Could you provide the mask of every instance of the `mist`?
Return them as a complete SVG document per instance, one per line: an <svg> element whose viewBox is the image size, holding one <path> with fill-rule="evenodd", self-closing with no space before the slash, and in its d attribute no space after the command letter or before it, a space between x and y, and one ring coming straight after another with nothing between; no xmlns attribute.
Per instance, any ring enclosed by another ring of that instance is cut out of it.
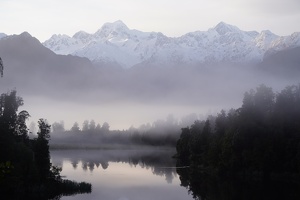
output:
<svg viewBox="0 0 300 200"><path fill-rule="evenodd" d="M159 191L169 197L164 199L188 199L187 193L198 199L206 199L202 186L209 188L210 179L201 179L202 175L221 176L225 179L240 178L250 178L254 181L286 176L286 180L296 180L299 175L298 157L299 153L298 126L295 120L299 118L299 87L300 63L299 48L293 48L283 51L267 53L262 61L247 63L219 62L186 64L170 62L144 62L127 69L122 68L118 64L101 62L95 63L85 58L69 55L57 55L27 33L16 36L10 36L0 40L0 56L3 62L4 71L1 66L0 90L2 94L0 104L1 138L5 139L2 146L1 171L0 177L10 177L9 184L1 185L19 192L20 186L12 183L17 179L32 193L37 187L24 181L39 174L36 179L53 181L52 189L57 190L56 185L72 185L73 189L70 194L81 192L80 187L86 188L83 192L92 193L91 184L83 182L78 183L62 179L60 172L68 174L72 179L79 175L81 180L91 182L96 189L90 197L103 197L103 189L115 196L116 183L123 179L124 183L120 185L121 191L125 188L133 191L133 196L138 195L142 185L150 198ZM154 177L161 184L161 177L156 176L164 176L164 188L151 181ZM115 172L123 172L126 167L129 176L116 176ZM103 170L110 173L106 182L101 174ZM172 192L172 197L166 188L176 190L183 198ZM54 152L52 161L59 167L50 164L50 150ZM179 190L181 186L185 187L189 191ZM198 180L207 180L204 185ZM9 170L15 165L17 170ZM37 185L42 192L43 186ZM82 169L77 167L81 163ZM30 120L26 121L30 114ZM292 166L286 170L286 166Z"/></svg>
<svg viewBox="0 0 300 200"><path fill-rule="evenodd" d="M262 84L272 87L276 91L281 91L286 85L297 84L298 80L278 77L266 74L260 74L254 69L248 66L223 66L212 66L187 68L181 67L175 68L147 68L143 71L129 70L125 71L121 70L109 74L98 71L95 67L95 72L90 76L86 76L87 83L77 87L76 80L70 80L68 76L63 77L65 83L58 86L56 78L49 81L41 80L33 81L36 89L32 89L31 85L22 85L22 82L1 88L2 92L15 87L21 97L22 96L25 102L23 109L30 111L31 121L36 121L42 117L47 119L51 123L64 120L66 128L71 128L71 125L75 122L81 123L85 120L89 120L93 119L100 123L108 122L112 129L127 129L131 126L138 127L142 124L149 123L159 119L163 119L170 114L180 118L192 113L204 116L217 113L222 109L229 110L227 109L240 107L245 92ZM28 79L32 79L29 75Z"/></svg>
<svg viewBox="0 0 300 200"><path fill-rule="evenodd" d="M0 80L0 88L3 93L15 88L25 102L23 108L29 112L31 116L30 122L36 121L40 118L46 118L51 123L63 120L67 129L71 128L74 122L81 124L84 120L89 120L93 119L99 123L108 122L112 129L127 129L132 126L137 127L143 124L152 122L159 119L165 119L170 113L179 119L192 113L203 116L217 113L222 109L236 108L241 106L244 93L262 84L272 87L277 92L289 85L298 83L299 68L297 64L299 59L297 47L289 52L284 52L266 57L262 63L217 63L186 65L176 64L169 64L152 65L145 63L140 64L129 69L123 69L119 66L107 65L100 63L96 64L91 62L87 59L69 55L67 56L57 55L45 47L36 39L32 37L26 32L18 36L9 37L0 41L0 53L4 66L4 76Z"/></svg>
<svg viewBox="0 0 300 200"><path fill-rule="evenodd" d="M252 70L243 66L236 66L232 67L228 66L219 66L210 68L206 67L201 69L193 68L186 69L182 67L178 69L145 69L145 71L138 72L134 70L124 71L119 71L109 75L98 72L99 83L95 82L92 89L88 86L81 88L64 88L63 84L60 88L45 87L40 91L32 91L33 95L27 95L26 89L22 90L17 89L20 95L24 97L25 101L25 105L24 109L29 110L32 118L36 120L43 116L51 122L63 120L68 129L76 121L80 123L84 121L93 119L101 123L108 122L112 129L126 129L131 126L138 127L142 124L146 123L150 123L158 119L164 119L167 115L171 114L178 118L194 113L205 116L219 112L222 109L236 108L240 106L245 92L262 84L272 87L276 91L281 91L286 85L297 84L297 80L287 79L269 75L259 75ZM108 76L110 80L105 80Z"/></svg>

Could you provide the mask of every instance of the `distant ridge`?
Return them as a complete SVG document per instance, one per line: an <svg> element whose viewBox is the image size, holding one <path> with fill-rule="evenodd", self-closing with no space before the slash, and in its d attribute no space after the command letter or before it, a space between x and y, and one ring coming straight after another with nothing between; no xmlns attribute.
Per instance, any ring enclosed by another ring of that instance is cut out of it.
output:
<svg viewBox="0 0 300 200"><path fill-rule="evenodd" d="M73 85L79 85L84 83L87 76L93 75L93 64L86 58L82 58L75 56L70 56L58 55L42 45L39 40L33 37L27 32L23 32L22 34L18 35L7 36L7 37L0 39L0 57L2 58L4 65L4 75L2 79L2 88L6 88L15 87L19 89L31 87L32 91L37 90L41 90L45 88L49 91L50 87L54 91L59 87L69 87Z"/></svg>
<svg viewBox="0 0 300 200"><path fill-rule="evenodd" d="M87 58L93 62L105 65L118 65L124 68L129 68L136 65L182 65L204 63L218 63L222 62L231 63L254 63L261 62L266 54L272 54L277 52L283 50L300 46L300 33L296 32L289 36L278 36L267 30L261 32L253 31L241 31L238 27L221 22L214 27L204 31L199 31L191 32L176 38L168 37L161 33L157 32L144 32L128 28L121 20L111 23L105 23L99 30L92 34L81 31L75 33L72 37L65 35L54 35L42 44L56 53L65 55L69 54Z"/></svg>

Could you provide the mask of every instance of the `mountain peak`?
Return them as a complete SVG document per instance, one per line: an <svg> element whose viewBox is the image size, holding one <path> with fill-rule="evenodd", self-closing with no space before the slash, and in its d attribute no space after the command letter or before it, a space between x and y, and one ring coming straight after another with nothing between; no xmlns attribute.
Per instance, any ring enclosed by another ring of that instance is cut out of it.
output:
<svg viewBox="0 0 300 200"><path fill-rule="evenodd" d="M0 39L7 36L5 33L0 33Z"/></svg>
<svg viewBox="0 0 300 200"><path fill-rule="evenodd" d="M111 23L106 23L101 27L102 31L104 29L110 29L115 31L120 30L128 30L128 28L123 21L119 20L116 21Z"/></svg>
<svg viewBox="0 0 300 200"><path fill-rule="evenodd" d="M24 32L19 35L12 35L12 37L16 37L20 39L28 42L29 41L33 42L37 44L41 43L40 42L37 38L34 37L29 33L25 31L26 32Z"/></svg>
<svg viewBox="0 0 300 200"><path fill-rule="evenodd" d="M257 62L261 60L266 52L271 48L282 48L287 46L296 45L300 46L300 36L295 35L277 40L277 36L268 31L264 31L260 33L253 31L244 31L235 26L222 22L218 23L215 27L211 28L207 31L201 31L188 34L178 38L174 38L168 37L158 32L147 33L129 28L120 20L110 23L105 23L95 34L90 34L81 31L77 33L72 37L57 37L44 43L45 46L60 54L70 54L88 58L95 63L102 63L107 66L110 62L126 68L143 63L178 63L198 63L225 62L231 62L235 63L242 62Z"/></svg>
<svg viewBox="0 0 300 200"><path fill-rule="evenodd" d="M256 42L260 44L261 43L267 43L268 45L273 41L279 37L280 36L275 35L275 34L268 30L262 30L264 31L260 31L262 32L255 38Z"/></svg>
<svg viewBox="0 0 300 200"><path fill-rule="evenodd" d="M105 23L95 34L96 38L99 37L116 37L118 35L122 35L130 30L129 29L121 20L119 20L112 23Z"/></svg>
<svg viewBox="0 0 300 200"><path fill-rule="evenodd" d="M20 36L23 37L32 37L29 33L25 31L26 32L21 33Z"/></svg>
<svg viewBox="0 0 300 200"><path fill-rule="evenodd" d="M73 38L83 40L84 39L88 39L86 38L90 37L91 34L88 33L84 31L80 31L76 33L73 35Z"/></svg>
<svg viewBox="0 0 300 200"><path fill-rule="evenodd" d="M213 29L219 33L221 35L223 35L229 32L235 32L240 30L236 27L232 25L230 25L222 21L216 25Z"/></svg>
<svg viewBox="0 0 300 200"><path fill-rule="evenodd" d="M262 31L261 32L262 35L271 36L278 36L276 35L269 30L264 30Z"/></svg>

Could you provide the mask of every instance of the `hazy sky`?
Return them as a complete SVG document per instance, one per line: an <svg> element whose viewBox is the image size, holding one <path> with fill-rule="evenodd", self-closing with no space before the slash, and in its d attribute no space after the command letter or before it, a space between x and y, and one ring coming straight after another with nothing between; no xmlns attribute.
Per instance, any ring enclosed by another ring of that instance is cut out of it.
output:
<svg viewBox="0 0 300 200"><path fill-rule="evenodd" d="M135 0L25 0L0 0L0 32L8 34L18 34L24 31L28 31L32 35L36 37L42 42L50 37L55 33L66 34L72 36L76 31L83 30L90 33L96 32L105 22L113 22L117 20L121 20L131 29L137 29L143 31L152 31L161 32L168 36L180 36L188 32L199 30L205 31L214 26L221 21L237 26L243 30L255 30L259 31L268 29L279 35L288 35L294 32L300 31L300 0L183 0L145 0L141 1Z"/></svg>

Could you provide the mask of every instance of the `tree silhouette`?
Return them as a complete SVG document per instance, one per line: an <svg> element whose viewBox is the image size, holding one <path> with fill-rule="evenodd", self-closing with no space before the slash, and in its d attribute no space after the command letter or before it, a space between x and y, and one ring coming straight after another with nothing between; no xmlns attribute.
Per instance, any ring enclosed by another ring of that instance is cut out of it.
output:
<svg viewBox="0 0 300 200"><path fill-rule="evenodd" d="M50 174L49 173L51 165L50 163L50 159L49 144L48 146L50 135L50 128L51 126L47 124L47 123L44 119L40 119L38 122L39 130L38 134L38 138L35 141L35 147L34 149L36 162L38 167L41 178L42 179L44 180L48 178Z"/></svg>
<svg viewBox="0 0 300 200"><path fill-rule="evenodd" d="M234 176L243 177L249 179L257 179L268 180L280 176L284 179L289 179L289 177L298 177L300 173L300 125L299 121L300 117L300 84L297 86L289 86L276 95L274 93L271 88L261 85L255 89L245 93L241 108L227 112L221 111L215 119L214 129L211 129L210 121L196 121L191 127L183 128L180 138L177 143L177 155L180 163L184 165L188 164L198 170L221 175L228 177Z"/></svg>
<svg viewBox="0 0 300 200"><path fill-rule="evenodd" d="M89 124L89 130L95 130L96 126L96 124L94 120L91 120Z"/></svg>
<svg viewBox="0 0 300 200"><path fill-rule="evenodd" d="M0 56L0 74L2 78L3 76L3 72L4 68L2 59L1 58Z"/></svg>
<svg viewBox="0 0 300 200"><path fill-rule="evenodd" d="M62 122L55 122L52 124L52 128L53 132L64 132L65 130L64 125L64 121L60 121Z"/></svg>
<svg viewBox="0 0 300 200"><path fill-rule="evenodd" d="M110 126L109 125L107 122L104 122L101 128L103 131L109 131Z"/></svg>
<svg viewBox="0 0 300 200"><path fill-rule="evenodd" d="M26 111L24 110L20 112L17 117L17 128L16 126L17 135L19 136L20 140L24 142L24 143L28 143L29 142L28 129L26 124L26 120L30 117L29 113Z"/></svg>
<svg viewBox="0 0 300 200"><path fill-rule="evenodd" d="M0 110L0 114L2 118L3 122L3 125L5 125L7 130L13 134L16 134L15 130L16 126L17 118L17 113L19 106L22 106L23 104L23 100L22 98L17 96L16 93L17 93L16 90L14 90L9 93L5 94L2 94L0 97L0 104L1 109Z"/></svg>
<svg viewBox="0 0 300 200"><path fill-rule="evenodd" d="M80 131L79 125L76 121L71 128L71 131L76 132Z"/></svg>
<svg viewBox="0 0 300 200"><path fill-rule="evenodd" d="M0 193L2 198L9 199L39 199L56 199L64 194L69 194L91 192L91 184L83 183L78 183L67 180L62 180L60 174L61 168L53 166L51 167L48 141L50 138L50 127L44 119L39 120L39 127L38 138L30 141L28 134L28 129L26 125L26 121L30 116L28 112L24 110L17 114L19 107L23 105L23 99L15 94L17 94L16 90L0 95ZM0 57L0 70L1 78L3 75L3 63Z"/></svg>
<svg viewBox="0 0 300 200"><path fill-rule="evenodd" d="M82 131L85 131L89 130L89 121L87 120L86 119L83 123L82 127Z"/></svg>

